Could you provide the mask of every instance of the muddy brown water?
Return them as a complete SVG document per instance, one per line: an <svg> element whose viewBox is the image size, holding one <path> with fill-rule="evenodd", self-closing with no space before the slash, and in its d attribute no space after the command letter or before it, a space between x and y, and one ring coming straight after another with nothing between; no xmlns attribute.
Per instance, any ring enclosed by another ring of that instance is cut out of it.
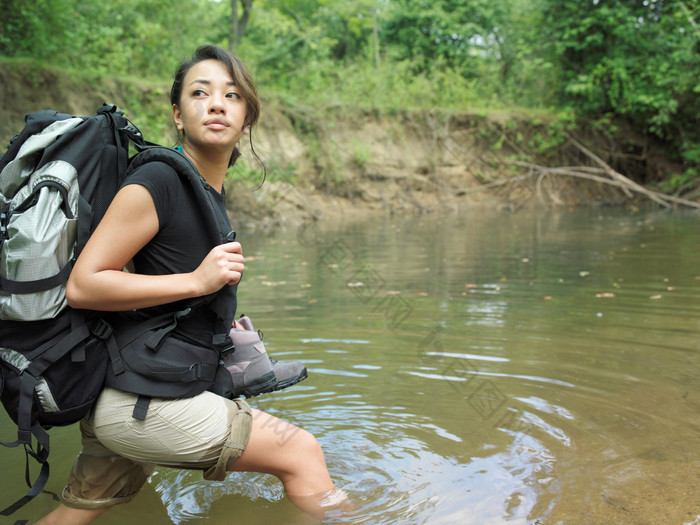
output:
<svg viewBox="0 0 700 525"><path fill-rule="evenodd" d="M483 211L377 219L349 224L308 223L266 232L239 231L248 265L240 291L240 309L264 330L268 353L279 359L303 359L310 377L292 389L251 400L252 405L293 422L315 434L323 446L333 479L354 499L354 511L328 517L326 523L407 524L700 524L700 242L697 213L585 209L566 212L538 211L516 213ZM278 480L261 474L231 474L224 482L206 482L199 473L159 468L134 502L112 509L98 524L236 523L245 524L307 523L285 498ZM47 489L59 492L79 447L77 427L52 429L52 475ZM21 451L2 449L2 502L22 494L24 459ZM13 518L35 519L56 504L46 493ZM0 439L12 438L6 416L0 422Z"/></svg>

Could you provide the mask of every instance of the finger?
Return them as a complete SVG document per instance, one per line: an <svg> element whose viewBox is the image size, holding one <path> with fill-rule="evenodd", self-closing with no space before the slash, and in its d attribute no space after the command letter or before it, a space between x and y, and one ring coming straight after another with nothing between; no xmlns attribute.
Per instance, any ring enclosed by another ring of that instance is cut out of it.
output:
<svg viewBox="0 0 700 525"><path fill-rule="evenodd" d="M245 262L245 258L240 254L236 253L231 253L233 254L228 254L227 259L229 262L234 263L238 263L242 264Z"/></svg>
<svg viewBox="0 0 700 525"><path fill-rule="evenodd" d="M230 261L227 266L230 271L241 272L245 269L245 267L242 261Z"/></svg>
<svg viewBox="0 0 700 525"><path fill-rule="evenodd" d="M221 248L225 251L229 253L235 253L242 254L242 247L240 243L235 241L233 242L225 243L220 245Z"/></svg>

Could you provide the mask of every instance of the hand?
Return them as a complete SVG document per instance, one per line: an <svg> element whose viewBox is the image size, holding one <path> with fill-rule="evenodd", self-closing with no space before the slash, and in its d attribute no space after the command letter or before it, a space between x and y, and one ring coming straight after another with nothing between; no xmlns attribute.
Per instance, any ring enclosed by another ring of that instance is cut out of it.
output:
<svg viewBox="0 0 700 525"><path fill-rule="evenodd" d="M236 242L231 242L219 245L212 249L199 266L193 273L194 278L197 280L201 289L201 295L207 295L217 291L225 285L230 285L238 283L244 270L244 259L240 243Z"/></svg>

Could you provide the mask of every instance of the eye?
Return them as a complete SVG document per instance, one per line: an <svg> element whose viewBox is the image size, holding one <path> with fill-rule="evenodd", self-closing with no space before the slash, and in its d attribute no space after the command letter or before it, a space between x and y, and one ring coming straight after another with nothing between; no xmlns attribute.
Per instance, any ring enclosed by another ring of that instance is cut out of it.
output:
<svg viewBox="0 0 700 525"><path fill-rule="evenodd" d="M241 98L240 94L234 91L235 92L230 92L225 95L229 98L236 100Z"/></svg>
<svg viewBox="0 0 700 525"><path fill-rule="evenodd" d="M200 89L195 89L194 91L193 89L192 96L195 97L199 97L204 96L206 95L204 91Z"/></svg>

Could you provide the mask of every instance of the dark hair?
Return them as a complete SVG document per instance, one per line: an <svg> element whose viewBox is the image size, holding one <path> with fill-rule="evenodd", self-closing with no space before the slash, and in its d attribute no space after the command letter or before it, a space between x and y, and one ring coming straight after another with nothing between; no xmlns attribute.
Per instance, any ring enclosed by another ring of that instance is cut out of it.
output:
<svg viewBox="0 0 700 525"><path fill-rule="evenodd" d="M252 77L246 67L238 57L225 49L214 45L203 45L197 48L189 60L183 61L175 73L170 95L171 104L179 106L180 104L185 76L194 65L205 60L217 60L225 65L237 88L239 94L246 102L246 114L243 127L249 126L249 139L252 153L256 160L265 168L253 147L252 134L253 126L257 123L260 113L260 100L256 86ZM239 148L235 147L229 162L229 166L233 166L240 155Z"/></svg>

